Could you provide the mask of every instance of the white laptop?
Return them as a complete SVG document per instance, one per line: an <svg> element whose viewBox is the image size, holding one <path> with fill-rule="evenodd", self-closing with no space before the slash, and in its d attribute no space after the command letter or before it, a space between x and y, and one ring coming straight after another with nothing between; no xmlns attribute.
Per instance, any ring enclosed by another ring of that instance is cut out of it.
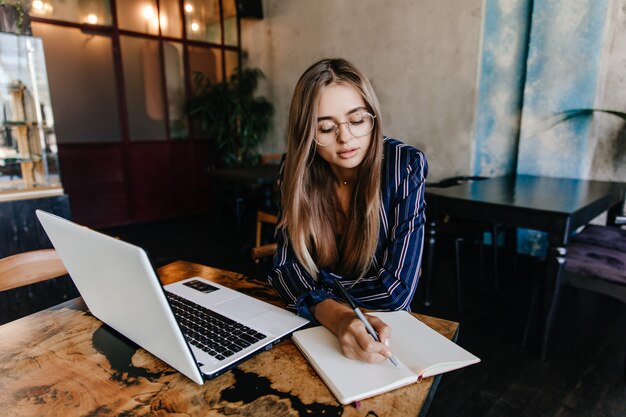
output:
<svg viewBox="0 0 626 417"><path fill-rule="evenodd" d="M199 384L217 376L259 352L266 350L288 336L295 330L307 324L307 320L285 310L207 280L197 277L162 286L145 251L139 247L97 232L38 209L36 214L84 300L93 315Z"/></svg>

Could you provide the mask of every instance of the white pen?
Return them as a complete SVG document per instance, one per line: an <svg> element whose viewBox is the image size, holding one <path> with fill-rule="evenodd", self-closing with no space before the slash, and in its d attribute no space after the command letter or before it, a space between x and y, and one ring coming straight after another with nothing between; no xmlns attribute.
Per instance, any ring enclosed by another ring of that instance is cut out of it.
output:
<svg viewBox="0 0 626 417"><path fill-rule="evenodd" d="M338 279L334 278L335 284L338 288L342 295L350 305L353 310L358 318L364 325L368 333L376 342L380 342L378 335L365 316L354 302ZM399 367L397 360L392 353L388 358L395 367Z"/></svg>

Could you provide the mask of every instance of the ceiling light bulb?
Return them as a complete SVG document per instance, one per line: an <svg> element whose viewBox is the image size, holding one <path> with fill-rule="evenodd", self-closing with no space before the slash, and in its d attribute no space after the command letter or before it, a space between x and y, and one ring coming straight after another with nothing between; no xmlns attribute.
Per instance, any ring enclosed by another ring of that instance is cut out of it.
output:
<svg viewBox="0 0 626 417"><path fill-rule="evenodd" d="M188 3L186 3L184 7L184 10L188 13L192 13L194 9L192 4Z"/></svg>
<svg viewBox="0 0 626 417"><path fill-rule="evenodd" d="M92 24L96 24L98 23L98 19L97 15L93 14L89 14L87 17L87 23Z"/></svg>
<svg viewBox="0 0 626 417"><path fill-rule="evenodd" d="M199 29L199 24L197 22L193 22L191 25L191 27L192 31L197 32Z"/></svg>
<svg viewBox="0 0 626 417"><path fill-rule="evenodd" d="M43 1L39 0L34 0L32 3L33 10L34 9L39 10L43 10L44 6L44 5Z"/></svg>

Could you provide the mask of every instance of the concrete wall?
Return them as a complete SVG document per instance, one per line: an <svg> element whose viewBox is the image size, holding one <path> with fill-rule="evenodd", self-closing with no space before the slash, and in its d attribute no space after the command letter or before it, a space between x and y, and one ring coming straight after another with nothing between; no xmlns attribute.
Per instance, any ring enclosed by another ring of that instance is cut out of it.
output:
<svg viewBox="0 0 626 417"><path fill-rule="evenodd" d="M607 14L606 25L606 34L603 47L599 77L599 87L597 92L595 108L618 110L626 113L626 0L611 0ZM590 137L590 151L592 158L589 177L600 180L626 181L626 124L622 119L612 116L597 113L594 118L592 130Z"/></svg>
<svg viewBox="0 0 626 417"><path fill-rule="evenodd" d="M605 34L605 23L609 0L536 0L534 4L524 100L518 161L518 173L573 178L585 178L590 170L592 154L588 151L591 118L578 118L552 127L553 116L565 110L594 107Z"/></svg>
<svg viewBox="0 0 626 417"><path fill-rule="evenodd" d="M530 18L533 0L486 0L485 5L478 99L475 126L475 152L473 170L474 175L495 176L514 173L516 168L518 141L522 107L530 26Z"/></svg>
<svg viewBox="0 0 626 417"><path fill-rule="evenodd" d="M248 55L245 65L260 68L267 74L267 81L260 91L272 101L276 108L274 130L262 148L266 153L285 150L285 129L289 105L294 85L303 71L316 60L326 57L343 57L353 62L369 76L380 99L385 123L384 133L416 146L426 152L431 168L429 179L433 180L452 175L470 173L473 154L473 123L477 93L477 77L483 2L479 0L341 0L263 0L265 19L259 21L245 20L242 26L242 46Z"/></svg>
<svg viewBox="0 0 626 417"><path fill-rule="evenodd" d="M601 179L622 181L626 179L625 153L626 141L622 121L612 116L577 117L557 124L561 112L574 109L604 108L624 111L626 107L624 71L626 60L626 42L624 38L626 1L622 0L535 0L532 21L517 167L517 173L560 177ZM529 230L518 230L518 247L520 252L541 255L547 246L545 233ZM605 222L597 218L595 222Z"/></svg>

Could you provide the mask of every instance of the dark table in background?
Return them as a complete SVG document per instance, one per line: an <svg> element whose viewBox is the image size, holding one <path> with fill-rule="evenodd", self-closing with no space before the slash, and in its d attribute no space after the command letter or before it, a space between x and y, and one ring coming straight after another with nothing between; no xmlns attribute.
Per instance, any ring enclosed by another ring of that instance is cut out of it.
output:
<svg viewBox="0 0 626 417"><path fill-rule="evenodd" d="M280 166L277 164L268 164L249 167L235 167L218 169L209 171L209 175L214 181L217 197L219 199L220 209L225 204L231 206L234 212L238 226L240 225L242 212L249 203L259 198L261 199L260 204L263 207L273 207L273 190L274 186L279 177L279 172Z"/></svg>
<svg viewBox="0 0 626 417"><path fill-rule="evenodd" d="M270 184L278 178L279 170L280 166L277 164L267 164L248 167L235 167L210 170L209 175L214 178L243 183L253 183L259 185Z"/></svg>
<svg viewBox="0 0 626 417"><path fill-rule="evenodd" d="M541 357L545 359L557 304L560 292L562 275L566 258L568 241L574 231L608 210L607 224L613 224L616 215L620 213L624 203L626 183L557 178L525 175L511 175L491 178L448 188L426 189L426 200L429 212L429 233L427 240L430 255L434 254L437 238L437 225L442 216L446 215L469 220L502 224L546 232L548 241L545 282L547 307L542 314L543 328L541 343ZM429 302L429 288L432 276L432 261L425 272L426 298Z"/></svg>

